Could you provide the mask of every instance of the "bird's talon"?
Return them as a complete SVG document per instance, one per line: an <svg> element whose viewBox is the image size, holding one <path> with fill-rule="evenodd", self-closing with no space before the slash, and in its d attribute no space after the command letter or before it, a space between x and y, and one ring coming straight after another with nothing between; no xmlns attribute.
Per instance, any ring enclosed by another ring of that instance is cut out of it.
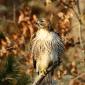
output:
<svg viewBox="0 0 85 85"><path fill-rule="evenodd" d="M48 72L45 70L43 70L41 71L42 75L44 75Z"/></svg>

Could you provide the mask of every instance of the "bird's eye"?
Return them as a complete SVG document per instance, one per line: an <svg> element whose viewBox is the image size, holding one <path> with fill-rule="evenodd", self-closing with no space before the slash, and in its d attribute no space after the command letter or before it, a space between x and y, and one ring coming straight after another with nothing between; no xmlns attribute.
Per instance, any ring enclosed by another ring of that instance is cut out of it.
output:
<svg viewBox="0 0 85 85"><path fill-rule="evenodd" d="M45 22L45 19L41 18L40 21L41 23Z"/></svg>
<svg viewBox="0 0 85 85"><path fill-rule="evenodd" d="M41 19L41 23L44 23L45 22L44 18L42 21Z"/></svg>

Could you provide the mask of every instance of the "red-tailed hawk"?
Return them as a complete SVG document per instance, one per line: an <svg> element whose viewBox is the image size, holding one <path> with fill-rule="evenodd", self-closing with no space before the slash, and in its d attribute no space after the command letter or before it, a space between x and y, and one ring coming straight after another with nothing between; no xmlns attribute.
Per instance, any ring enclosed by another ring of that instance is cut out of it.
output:
<svg viewBox="0 0 85 85"><path fill-rule="evenodd" d="M46 21L44 20L40 20L42 21L38 21L37 25L38 23L38 28L39 28L37 32L36 33L35 37L32 42L32 47L33 59L36 63L35 62L36 66L36 71L43 74L43 76L49 66L55 63L55 62L59 62L61 60L59 60L62 53L63 53L64 49L64 45L61 39L58 34L52 31L47 27L49 26L45 26Z"/></svg>

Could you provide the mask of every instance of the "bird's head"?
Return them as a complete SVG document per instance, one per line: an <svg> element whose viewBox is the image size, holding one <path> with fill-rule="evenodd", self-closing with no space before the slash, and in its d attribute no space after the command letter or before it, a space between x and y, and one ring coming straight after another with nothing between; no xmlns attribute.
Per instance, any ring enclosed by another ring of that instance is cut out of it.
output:
<svg viewBox="0 0 85 85"><path fill-rule="evenodd" d="M45 29L51 31L52 30L51 25L51 23L45 18L40 18L40 19L36 21L36 27L39 29Z"/></svg>
<svg viewBox="0 0 85 85"><path fill-rule="evenodd" d="M49 32L54 32L59 36L60 36L59 32L55 32L53 27L49 19L48 21L46 18L41 18L37 20L35 24L35 26L36 26L38 30L44 29L44 31L47 30ZM43 33L42 32L42 34L43 34Z"/></svg>

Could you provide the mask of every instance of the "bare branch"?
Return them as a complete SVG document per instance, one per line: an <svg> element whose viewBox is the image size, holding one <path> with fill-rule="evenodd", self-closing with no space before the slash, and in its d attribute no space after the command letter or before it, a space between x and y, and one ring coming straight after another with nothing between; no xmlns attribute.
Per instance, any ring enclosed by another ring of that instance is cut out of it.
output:
<svg viewBox="0 0 85 85"><path fill-rule="evenodd" d="M85 55L84 46L82 39L82 24L83 26L81 19L81 17L79 22L80 24L79 31L80 43L81 48L82 50L83 48L82 53L83 58ZM81 1L77 0L77 7L79 15L80 17L81 14L79 2ZM84 59L85 59L85 58L84 58Z"/></svg>
<svg viewBox="0 0 85 85"><path fill-rule="evenodd" d="M77 5L78 13L81 14L79 3L79 0L76 1Z"/></svg>
<svg viewBox="0 0 85 85"><path fill-rule="evenodd" d="M77 79L85 75L85 73L81 73L81 74L74 78L70 81L69 85L73 85L73 82Z"/></svg>
<svg viewBox="0 0 85 85"><path fill-rule="evenodd" d="M69 5L64 2L61 3L63 4L69 8L72 9L76 16L80 24L79 31L80 43L81 49L83 49L82 54L83 57L85 54L84 47L82 39L82 30L81 32L82 28L82 24L83 25L82 21L80 17L81 13L80 11L79 0L77 0L76 4L77 3L78 14L77 12L76 12L74 7L70 7Z"/></svg>

